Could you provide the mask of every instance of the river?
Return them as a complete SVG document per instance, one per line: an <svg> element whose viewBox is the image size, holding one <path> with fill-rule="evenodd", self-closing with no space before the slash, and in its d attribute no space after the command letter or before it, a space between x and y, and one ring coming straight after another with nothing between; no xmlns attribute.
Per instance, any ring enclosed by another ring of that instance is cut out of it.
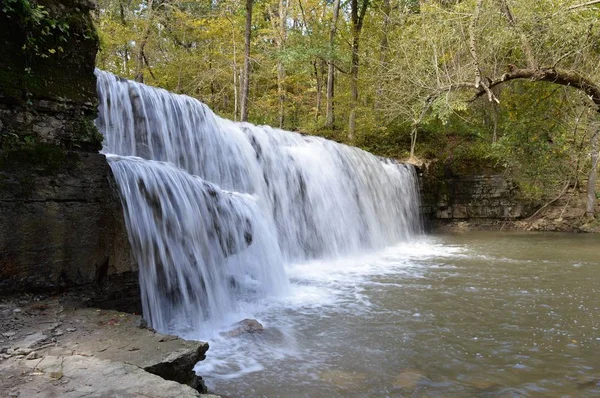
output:
<svg viewBox="0 0 600 398"><path fill-rule="evenodd" d="M597 281L600 262L600 236L594 235L543 233L508 233L474 232L421 237L360 258L349 258L333 261L315 261L291 265L286 270L291 279L291 293L284 298L266 301L241 310L240 316L250 313L264 324L266 331L233 339L213 336L207 359L196 367L211 389L228 397L350 397L447 396L451 397L596 396L600 395L600 304Z"/></svg>
<svg viewBox="0 0 600 398"><path fill-rule="evenodd" d="M362 150L312 136L223 119L198 100L134 82L97 70L100 104L97 125L105 138L103 147L119 187L132 253L139 267L144 317L158 331L211 342L208 358L196 367L213 391L232 397L495 396L591 396L600 394L599 315L596 277L600 252L598 235L475 233L456 235L422 236L420 222L416 172L412 166L377 157ZM266 330L233 338L220 335L236 322L247 317L257 318Z"/></svg>

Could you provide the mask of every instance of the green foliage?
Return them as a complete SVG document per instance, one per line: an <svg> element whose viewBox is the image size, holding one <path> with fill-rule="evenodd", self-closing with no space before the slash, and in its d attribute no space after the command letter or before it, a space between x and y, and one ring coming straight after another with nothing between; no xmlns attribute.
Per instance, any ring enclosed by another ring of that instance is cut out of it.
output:
<svg viewBox="0 0 600 398"><path fill-rule="evenodd" d="M104 137L102 135L97 129L93 121L89 118L81 117L74 120L72 125L73 137L74 142L70 143L66 143L68 148L77 149L88 151L97 151L101 149Z"/></svg>
<svg viewBox="0 0 600 398"><path fill-rule="evenodd" d="M533 200L555 195L568 179L576 180L589 171L589 136L593 123L588 99L574 91L551 83L509 82L494 87L492 95L500 102L490 101L487 92L474 99L476 71L480 72L485 84L514 68L557 67L576 72L600 85L600 28L598 8L567 9L580 1L484 1L476 25L471 26L477 0L390 0L388 12L383 1L371 2L366 16L360 43L359 102L356 111L357 129L353 144L380 155L405 159L411 148L411 131L417 131L416 156L444 161L455 173L505 169L521 186L525 195ZM233 1L207 2L199 0L175 2L139 0L100 0L97 24L102 42L97 66L132 79L141 68L146 83L196 97L224 117L239 118L240 76L243 62L245 3ZM352 29L347 2L343 2L332 49L329 43L334 2L315 0L268 0L255 3L251 42L250 122L278 126L280 106L284 107L284 128L347 142L347 124L351 107L350 76ZM335 64L335 125L325 127L327 63ZM281 5L288 8L283 35L276 25ZM284 102L279 91L278 68L281 64L285 72L282 81ZM137 58L142 42L145 62L140 66ZM471 51L471 32L476 43L476 60ZM502 4L510 6L508 15Z"/></svg>
<svg viewBox="0 0 600 398"><path fill-rule="evenodd" d="M3 0L1 11L6 14L7 17L16 19L21 26L26 35L22 49L26 54L43 58L47 58L56 53L64 51L63 46L69 40L70 34L68 21L64 19L52 17L48 11L44 6L30 0ZM30 68L27 68L27 73L31 72Z"/></svg>

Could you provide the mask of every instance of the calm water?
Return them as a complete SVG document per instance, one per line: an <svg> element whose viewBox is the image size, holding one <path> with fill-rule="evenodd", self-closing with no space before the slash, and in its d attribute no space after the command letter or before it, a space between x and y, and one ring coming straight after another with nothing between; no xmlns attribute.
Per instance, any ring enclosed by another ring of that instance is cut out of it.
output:
<svg viewBox="0 0 600 398"><path fill-rule="evenodd" d="M600 235L469 233L428 237L361 258L297 264L286 269L292 280L292 293L284 299L269 301L241 310L240 317L251 314L265 325L265 332L231 339L211 336L208 358L196 368L214 392L233 397L403 397L437 396L460 397L571 397L600 396L600 273Z"/></svg>

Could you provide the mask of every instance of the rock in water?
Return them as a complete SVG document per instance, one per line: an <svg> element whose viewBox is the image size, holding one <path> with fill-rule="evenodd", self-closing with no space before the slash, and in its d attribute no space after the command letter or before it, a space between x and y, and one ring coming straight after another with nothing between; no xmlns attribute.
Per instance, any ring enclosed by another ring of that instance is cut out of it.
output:
<svg viewBox="0 0 600 398"><path fill-rule="evenodd" d="M393 384L393 388L399 388L408 390L412 390L424 382L428 380L427 376L423 371L416 369L405 369L394 379Z"/></svg>
<svg viewBox="0 0 600 398"><path fill-rule="evenodd" d="M354 390L367 379L366 375L361 373L349 371L335 370L328 370L321 373L320 378L324 381L337 387L346 390Z"/></svg>
<svg viewBox="0 0 600 398"><path fill-rule="evenodd" d="M496 387L499 387L499 384L492 381L487 380L483 379L475 379L468 382L472 385L481 391L486 391L492 389Z"/></svg>
<svg viewBox="0 0 600 398"><path fill-rule="evenodd" d="M243 334L249 333L250 334L259 333L264 331L263 325L254 319L244 319L236 324L235 328L227 332L222 333L223 336L228 337L237 337Z"/></svg>

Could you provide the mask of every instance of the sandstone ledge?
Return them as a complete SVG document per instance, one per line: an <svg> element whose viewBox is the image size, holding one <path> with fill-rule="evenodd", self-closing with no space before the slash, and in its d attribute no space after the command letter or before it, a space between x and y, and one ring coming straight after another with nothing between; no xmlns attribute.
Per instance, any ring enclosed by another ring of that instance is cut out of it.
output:
<svg viewBox="0 0 600 398"><path fill-rule="evenodd" d="M208 347L208 343L183 340L174 336L162 335L146 328L140 327L141 317L137 315L91 308L65 308L56 298L41 301L23 300L11 300L0 303L0 389L4 396L37 397L185 397L209 397L199 392L206 391L201 379L193 371L194 364L203 359Z"/></svg>

